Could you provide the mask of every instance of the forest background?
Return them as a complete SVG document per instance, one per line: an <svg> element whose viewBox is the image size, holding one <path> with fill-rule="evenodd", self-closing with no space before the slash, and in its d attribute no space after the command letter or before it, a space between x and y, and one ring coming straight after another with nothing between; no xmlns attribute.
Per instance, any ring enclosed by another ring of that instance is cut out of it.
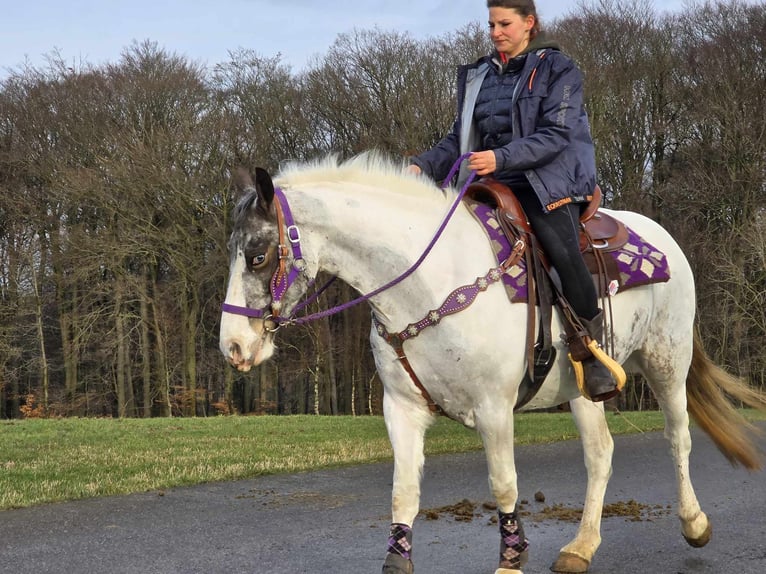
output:
<svg viewBox="0 0 766 574"><path fill-rule="evenodd" d="M368 347L369 309L363 305L311 325L279 332L277 359L244 375L225 364L216 341L227 274L231 167L244 162L276 171L285 160L310 160L334 153L343 158L375 148L397 159L427 148L444 135L454 121L454 68L489 51L485 25L473 23L425 42L397 32L374 29L340 35L324 55L297 73L276 57L241 49L230 53L230 60L207 68L149 42L132 44L114 64L74 67L52 54L46 66L17 69L0 83L0 418L47 416L151 417L249 413L381 414L382 391ZM657 13L650 3L609 0L583 6L546 27L584 72L587 104L598 155L599 181L610 207L641 212L663 224L684 248L697 276L698 318L705 345L714 360L763 390L766 381L766 4L737 1L697 4L679 13ZM618 403L625 410L655 406L643 381L634 378ZM354 297L342 283L324 293L317 304L323 309Z"/></svg>

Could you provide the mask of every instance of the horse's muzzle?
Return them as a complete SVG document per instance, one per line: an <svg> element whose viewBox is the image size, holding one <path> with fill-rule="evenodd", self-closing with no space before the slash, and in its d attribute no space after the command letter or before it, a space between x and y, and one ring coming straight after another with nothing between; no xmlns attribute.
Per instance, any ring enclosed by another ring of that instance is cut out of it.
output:
<svg viewBox="0 0 766 574"><path fill-rule="evenodd" d="M220 349L227 361L241 372L248 372L252 368L259 365L270 358L274 354L273 334L261 328L259 336L251 330L245 331L244 335L238 336L222 336L220 342Z"/></svg>
<svg viewBox="0 0 766 574"><path fill-rule="evenodd" d="M228 354L226 355L228 362L242 372L248 372L252 367L254 363L252 359L244 354L239 344L233 341L228 348Z"/></svg>

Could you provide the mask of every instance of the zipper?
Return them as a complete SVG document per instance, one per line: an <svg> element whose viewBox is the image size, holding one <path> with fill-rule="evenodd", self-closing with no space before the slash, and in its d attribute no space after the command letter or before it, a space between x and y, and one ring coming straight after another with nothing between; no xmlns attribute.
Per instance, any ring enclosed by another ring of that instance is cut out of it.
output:
<svg viewBox="0 0 766 574"><path fill-rule="evenodd" d="M530 78L528 84L528 89L531 94L533 88L534 80L536 76L537 70L537 66L538 68L540 62L544 59L547 53L547 50L544 50L540 56L538 62L530 75Z"/></svg>

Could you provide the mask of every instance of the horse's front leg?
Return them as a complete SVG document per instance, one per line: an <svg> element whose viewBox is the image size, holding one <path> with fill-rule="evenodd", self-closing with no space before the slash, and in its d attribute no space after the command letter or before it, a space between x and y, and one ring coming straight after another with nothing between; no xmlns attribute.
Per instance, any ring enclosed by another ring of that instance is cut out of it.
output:
<svg viewBox="0 0 766 574"><path fill-rule="evenodd" d="M582 519L575 539L561 549L559 556L551 569L555 572L572 573L581 573L587 571L594 555L601 542L600 529L604 498L607 486L612 470L612 459L614 444L605 419L603 403L594 403L580 396L569 403L582 441L587 475L587 487Z"/></svg>
<svg viewBox="0 0 766 574"><path fill-rule="evenodd" d="M413 573L412 554L412 529L415 518L419 510L420 496L420 486L424 461L424 435L433 418L421 400L413 400L385 393L383 403L385 421L394 456L394 470L392 496L392 521L386 559L383 568L383 574L409 574Z"/></svg>
<svg viewBox="0 0 766 574"><path fill-rule="evenodd" d="M498 506L498 516L501 538L499 567L494 574L521 574L521 569L528 560L528 542L524 534L520 519L516 512L518 492L514 455L514 433L512 405L497 401L491 408L477 412L477 429L481 434L486 454L489 474L489 485Z"/></svg>

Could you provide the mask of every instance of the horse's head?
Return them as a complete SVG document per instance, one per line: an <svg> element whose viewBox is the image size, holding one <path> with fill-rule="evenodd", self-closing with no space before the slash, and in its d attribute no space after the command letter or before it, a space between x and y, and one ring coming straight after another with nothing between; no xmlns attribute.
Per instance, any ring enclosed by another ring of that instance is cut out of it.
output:
<svg viewBox="0 0 766 574"><path fill-rule="evenodd" d="M291 240L289 227L285 226L283 209L275 198L275 189L269 173L257 167L253 177L246 169L240 169L236 174L235 180L240 196L233 213L233 230L229 241L230 269L226 297L223 307L219 343L221 351L230 363L242 371L246 371L271 357L274 351L273 334L277 327L281 310L287 302L302 295L303 289L293 289L287 298L286 291L298 278L296 258L287 245Z"/></svg>

